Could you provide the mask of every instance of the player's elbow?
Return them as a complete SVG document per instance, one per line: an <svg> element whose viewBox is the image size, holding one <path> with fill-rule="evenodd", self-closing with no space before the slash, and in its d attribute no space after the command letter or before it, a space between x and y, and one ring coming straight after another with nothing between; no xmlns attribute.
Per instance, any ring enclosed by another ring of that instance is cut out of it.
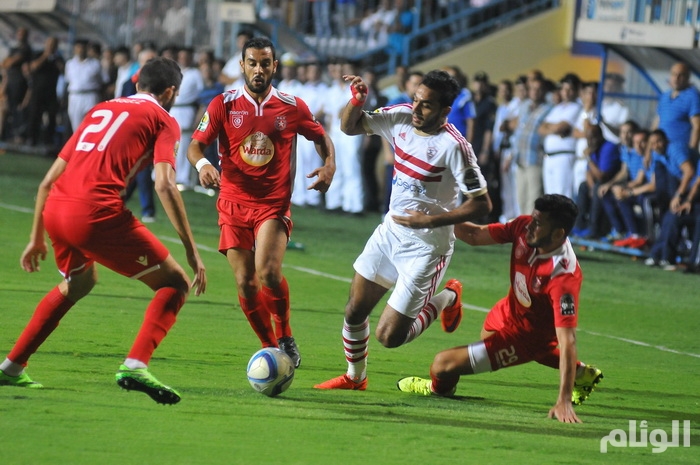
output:
<svg viewBox="0 0 700 465"><path fill-rule="evenodd" d="M158 196L158 197L162 199L171 197L179 193L177 186L175 183L157 176L154 183L154 190Z"/></svg>

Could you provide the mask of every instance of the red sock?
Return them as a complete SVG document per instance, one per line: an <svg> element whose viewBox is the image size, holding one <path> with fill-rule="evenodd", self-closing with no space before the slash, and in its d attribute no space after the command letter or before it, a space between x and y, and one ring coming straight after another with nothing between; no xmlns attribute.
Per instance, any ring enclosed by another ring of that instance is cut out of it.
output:
<svg viewBox="0 0 700 465"><path fill-rule="evenodd" d="M178 313L185 301L185 295L174 288L165 287L157 290L154 296L146 310L143 323L127 357L141 361L147 366L153 353L175 322Z"/></svg>
<svg viewBox="0 0 700 465"><path fill-rule="evenodd" d="M560 369L560 351L558 347L555 347L546 353L540 354L536 357L535 361L543 365L556 369ZM583 364L579 361L577 361L577 367Z"/></svg>
<svg viewBox="0 0 700 465"><path fill-rule="evenodd" d="M74 303L61 294L57 285L39 302L32 317L20 336L7 358L15 363L25 365L30 357L57 327L61 319L74 304Z"/></svg>
<svg viewBox="0 0 700 465"><path fill-rule="evenodd" d="M435 393L440 394L446 394L452 391L452 389L456 386L460 379L459 375L449 376L444 375L439 378L431 371L430 375L432 382L432 388Z"/></svg>
<svg viewBox="0 0 700 465"><path fill-rule="evenodd" d="M277 347L277 343L270 319L270 314L263 300L264 298L259 291L252 297L247 299L239 295L239 302L244 313L250 325L260 340L263 347Z"/></svg>
<svg viewBox="0 0 700 465"><path fill-rule="evenodd" d="M275 289L263 286L261 292L266 305L270 312L275 323L275 331L277 338L288 337L292 335L291 327L289 323L290 319L289 286L284 276L278 288Z"/></svg>

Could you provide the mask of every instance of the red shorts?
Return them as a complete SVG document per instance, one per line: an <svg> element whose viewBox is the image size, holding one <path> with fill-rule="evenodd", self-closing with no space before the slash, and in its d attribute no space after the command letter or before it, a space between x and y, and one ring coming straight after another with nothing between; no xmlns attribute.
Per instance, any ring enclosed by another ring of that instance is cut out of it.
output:
<svg viewBox="0 0 700 465"><path fill-rule="evenodd" d="M552 339L544 336L539 332L528 331L514 324L511 314L508 298L506 297L497 302L488 314L484 323L484 330L496 332L483 341L493 370L521 364L536 360L548 354L559 345L556 338Z"/></svg>
<svg viewBox="0 0 700 465"><path fill-rule="evenodd" d="M228 250L234 248L249 250L255 250L255 239L261 225L268 220L275 219L283 223L288 240L291 235L293 225L289 207L269 206L264 204L254 208L239 204L219 197L217 204L219 215L218 223L221 230L219 246L219 251L225 255Z"/></svg>
<svg viewBox="0 0 700 465"><path fill-rule="evenodd" d="M84 203L49 199L43 211L44 224L53 246L56 263L60 272L68 279L71 275L80 273L96 262L122 275L133 278L137 278L157 268L169 255L167 248L128 210L118 211Z"/></svg>

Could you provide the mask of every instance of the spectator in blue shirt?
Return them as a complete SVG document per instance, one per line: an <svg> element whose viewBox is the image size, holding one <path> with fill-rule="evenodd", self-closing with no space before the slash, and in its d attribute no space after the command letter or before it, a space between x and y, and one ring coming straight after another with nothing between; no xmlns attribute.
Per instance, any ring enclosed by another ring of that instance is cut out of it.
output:
<svg viewBox="0 0 700 465"><path fill-rule="evenodd" d="M645 195L651 195L656 186L648 183L653 182L653 168L649 168L650 163L645 160L649 131L638 127L636 123L629 121L620 126L620 134L621 146L627 149L621 149L621 169L615 177L613 183L607 183L599 188L598 193L601 198L604 209L613 229L626 232L626 237L614 242L615 247L623 247L640 248L647 244L648 238L642 236L634 212L634 206L642 203ZM627 138L631 139L631 147L627 147ZM603 188L609 185L608 190Z"/></svg>
<svg viewBox="0 0 700 465"><path fill-rule="evenodd" d="M468 78L458 66L449 66L442 69L456 79L460 86L461 90L454 102L447 117L447 122L454 125L461 134L471 142L473 135L473 125L476 111L472 97L472 94L468 88Z"/></svg>
<svg viewBox="0 0 700 465"><path fill-rule="evenodd" d="M669 83L671 89L661 95L658 102L656 119L654 127L664 131L669 141L669 147L678 144L686 150L695 152L700 142L700 93L690 82L690 67L685 63L680 62L675 64L670 68Z"/></svg>
<svg viewBox="0 0 700 465"><path fill-rule="evenodd" d="M696 174L695 159L691 162L688 152L682 147L677 144L671 145L662 130L656 129L650 136L650 147L658 156L655 168L657 199L661 213L661 231L650 252L650 257L645 261L646 265L652 266L657 265L667 270L676 270L676 244L678 237L679 225L676 217L687 209L680 207L691 198L689 190L691 182ZM668 202L669 192L673 192L673 198Z"/></svg>
<svg viewBox="0 0 700 465"><path fill-rule="evenodd" d="M662 129L656 129L651 133L659 149L652 147L659 155L659 162L655 166L656 190L656 199L662 216L669 209L676 211L679 207L681 200L687 193L692 179L695 173L694 166L697 152L688 150L683 144L673 143Z"/></svg>
<svg viewBox="0 0 700 465"><path fill-rule="evenodd" d="M688 272L696 272L699 258L698 249L700 242L700 198L699 194L700 176L696 173L700 172L700 160L695 168L694 181L687 196L682 199L677 209L669 209L664 215L661 222L661 232L660 237L654 248L651 256L647 264L660 265L665 271L673 271L677 269L678 250L677 246L680 240L682 228L688 227L693 234L691 250L688 259L687 268ZM661 250L660 260L655 260Z"/></svg>
<svg viewBox="0 0 700 465"><path fill-rule="evenodd" d="M621 163L619 146L604 139L600 125L591 125L586 128L587 147L584 154L588 162L588 170L586 174L586 182L581 183L578 191L577 202L579 213L576 223L575 230L578 235L587 238L596 238L605 235L600 227L602 208L601 199L598 194L600 185L605 183L614 178L620 168Z"/></svg>

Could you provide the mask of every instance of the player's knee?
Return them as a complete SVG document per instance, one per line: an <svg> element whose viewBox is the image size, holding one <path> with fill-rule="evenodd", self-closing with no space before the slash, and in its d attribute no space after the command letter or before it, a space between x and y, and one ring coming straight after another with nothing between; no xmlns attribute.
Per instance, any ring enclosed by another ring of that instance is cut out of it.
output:
<svg viewBox="0 0 700 465"><path fill-rule="evenodd" d="M404 343L406 339L406 335L398 332L393 328L389 326L381 324L377 326L375 333L377 339L384 347L389 348L394 348L398 347Z"/></svg>
<svg viewBox="0 0 700 465"><path fill-rule="evenodd" d="M432 364L430 368L430 372L435 374L436 376L440 377L450 373L452 365L452 361L446 352L438 352L435 356Z"/></svg>
<svg viewBox="0 0 700 465"><path fill-rule="evenodd" d="M95 267L93 265L82 273L76 275L72 275L68 280L64 281L64 289L61 289L62 293L71 301L76 302L90 293L94 287L97 281L97 275Z"/></svg>
<svg viewBox="0 0 700 465"><path fill-rule="evenodd" d="M271 266L273 267L265 267L258 272L261 281L263 285L270 288L274 288L279 287L282 281L283 277L280 267Z"/></svg>
<svg viewBox="0 0 700 465"><path fill-rule="evenodd" d="M176 277L173 287L186 296L188 294L191 287L191 279L184 273L177 278Z"/></svg>

